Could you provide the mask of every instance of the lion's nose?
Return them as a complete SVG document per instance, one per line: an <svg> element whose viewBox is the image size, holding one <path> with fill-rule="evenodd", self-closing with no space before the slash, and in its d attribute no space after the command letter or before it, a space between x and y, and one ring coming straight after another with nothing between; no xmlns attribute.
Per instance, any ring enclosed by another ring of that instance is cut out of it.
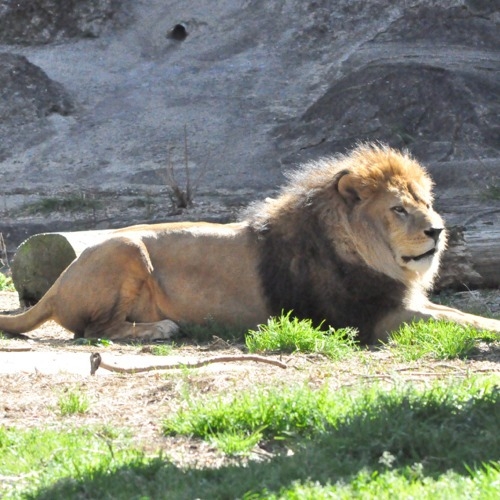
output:
<svg viewBox="0 0 500 500"><path fill-rule="evenodd" d="M437 243L438 240L440 235L444 228L436 228L432 227L429 229L424 231L425 234L431 238Z"/></svg>

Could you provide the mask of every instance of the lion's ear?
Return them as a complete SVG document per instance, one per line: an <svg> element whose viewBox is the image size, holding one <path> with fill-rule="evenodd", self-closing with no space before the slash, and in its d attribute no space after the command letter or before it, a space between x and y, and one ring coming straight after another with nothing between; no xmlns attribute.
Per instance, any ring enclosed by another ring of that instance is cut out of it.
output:
<svg viewBox="0 0 500 500"><path fill-rule="evenodd" d="M341 175L337 182L337 188L339 193L349 207L352 207L356 203L361 200L360 191L357 180L349 171L344 171Z"/></svg>

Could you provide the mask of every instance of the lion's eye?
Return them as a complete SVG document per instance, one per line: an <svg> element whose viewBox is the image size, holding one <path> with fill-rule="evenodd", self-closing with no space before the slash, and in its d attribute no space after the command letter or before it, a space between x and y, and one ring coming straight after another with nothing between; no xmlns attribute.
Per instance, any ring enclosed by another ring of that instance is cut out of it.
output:
<svg viewBox="0 0 500 500"><path fill-rule="evenodd" d="M400 215L407 215L408 213L404 207L402 206L395 206L391 209L396 213Z"/></svg>

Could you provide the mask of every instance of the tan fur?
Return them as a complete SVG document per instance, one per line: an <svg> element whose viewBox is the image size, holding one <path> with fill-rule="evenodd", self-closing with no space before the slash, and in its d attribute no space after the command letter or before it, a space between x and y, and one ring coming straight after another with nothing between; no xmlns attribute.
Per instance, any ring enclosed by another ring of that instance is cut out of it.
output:
<svg viewBox="0 0 500 500"><path fill-rule="evenodd" d="M110 239L85 251L70 265L36 306L18 316L0 315L0 330L12 333L26 332L51 319L79 336L146 340L170 338L177 330L177 322L202 323L208 320L243 328L253 328L283 308L292 309L300 316L315 316L315 321L338 326L351 326L368 310L362 327L370 331L361 340L371 342L382 339L402 323L417 319L444 319L500 332L500 321L480 317L430 303L425 296L436 274L445 242L442 219L432 209L432 181L423 168L409 156L383 146L361 145L349 155L311 163L295 173L277 198L269 199L251 208L243 222L230 224L182 223L137 226L115 231ZM369 286L387 280L394 285L370 292L369 299L364 296L364 285L358 290L349 289L349 283L361 283L364 278ZM348 296L353 302L336 303L328 297L344 299ZM370 324L370 306L376 312Z"/></svg>

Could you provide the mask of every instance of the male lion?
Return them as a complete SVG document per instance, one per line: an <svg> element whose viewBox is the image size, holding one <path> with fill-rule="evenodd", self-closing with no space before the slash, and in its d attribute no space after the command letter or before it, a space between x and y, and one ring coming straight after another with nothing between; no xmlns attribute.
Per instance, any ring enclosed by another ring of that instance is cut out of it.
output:
<svg viewBox="0 0 500 500"><path fill-rule="evenodd" d="M136 226L115 231L109 239L84 251L62 274L38 304L20 315L0 315L0 329L14 334L30 331L51 318L79 337L99 337L148 340L169 338L178 330L177 323L202 323L209 318L223 324L252 328L281 312L292 310L294 315L337 328L350 326L358 329L360 343L372 343L382 340L402 323L418 319L442 319L500 332L500 321L467 314L448 307L432 304L426 296L438 269L440 256L445 246L445 233L442 219L432 208L432 181L424 169L411 157L384 146L360 145L349 155L312 162L293 174L278 196L250 207L243 222L227 224L193 223L172 223Z"/></svg>

